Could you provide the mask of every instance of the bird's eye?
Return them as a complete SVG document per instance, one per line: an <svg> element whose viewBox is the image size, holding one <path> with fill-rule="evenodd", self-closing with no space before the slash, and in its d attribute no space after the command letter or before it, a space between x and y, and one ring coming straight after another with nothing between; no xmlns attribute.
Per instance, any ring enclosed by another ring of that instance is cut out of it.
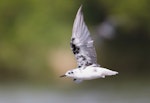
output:
<svg viewBox="0 0 150 103"><path fill-rule="evenodd" d="M72 74L70 72L67 74Z"/></svg>
<svg viewBox="0 0 150 103"><path fill-rule="evenodd" d="M72 72L71 72L72 74L74 73Z"/></svg>

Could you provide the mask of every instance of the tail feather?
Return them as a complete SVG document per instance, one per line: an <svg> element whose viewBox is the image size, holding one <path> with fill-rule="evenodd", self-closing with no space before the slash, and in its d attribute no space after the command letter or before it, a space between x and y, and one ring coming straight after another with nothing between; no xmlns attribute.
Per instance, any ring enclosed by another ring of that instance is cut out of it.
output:
<svg viewBox="0 0 150 103"><path fill-rule="evenodd" d="M103 74L106 76L109 76L118 74L118 72L117 71L113 71L108 69L105 69Z"/></svg>

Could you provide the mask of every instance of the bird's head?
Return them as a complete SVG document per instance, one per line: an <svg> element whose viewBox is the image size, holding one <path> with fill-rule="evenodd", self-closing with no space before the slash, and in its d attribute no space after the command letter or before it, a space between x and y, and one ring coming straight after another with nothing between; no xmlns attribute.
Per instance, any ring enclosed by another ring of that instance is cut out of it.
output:
<svg viewBox="0 0 150 103"><path fill-rule="evenodd" d="M62 77L74 77L75 75L75 70L71 70L67 71L64 75L59 76Z"/></svg>

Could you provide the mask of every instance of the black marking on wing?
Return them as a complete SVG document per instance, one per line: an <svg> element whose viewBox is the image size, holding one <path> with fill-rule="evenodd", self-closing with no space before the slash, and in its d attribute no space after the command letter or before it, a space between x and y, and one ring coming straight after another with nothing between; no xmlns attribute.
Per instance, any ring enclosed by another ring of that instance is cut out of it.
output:
<svg viewBox="0 0 150 103"><path fill-rule="evenodd" d="M78 68L81 68L81 66L78 66Z"/></svg>
<svg viewBox="0 0 150 103"><path fill-rule="evenodd" d="M81 68L83 66L89 66L94 64L89 61L88 60L85 56L79 53L77 56L76 54L76 56L78 63L78 68Z"/></svg>
<svg viewBox="0 0 150 103"><path fill-rule="evenodd" d="M74 42L75 38L73 38L72 37L71 42Z"/></svg>
<svg viewBox="0 0 150 103"><path fill-rule="evenodd" d="M80 59L84 61L86 60L85 56L81 55L77 56L77 59Z"/></svg>
<svg viewBox="0 0 150 103"><path fill-rule="evenodd" d="M90 33L84 21L84 19L82 11L82 6L81 6L78 11L75 18L72 31L72 36L70 46L71 44L71 48L74 54L78 64L78 68L84 69L85 68L87 67L85 66L95 65L93 64L97 65L97 62L96 53L95 49L93 45L93 41L91 37L90 38Z"/></svg>
<svg viewBox="0 0 150 103"><path fill-rule="evenodd" d="M78 63L78 68L81 68L83 65L88 66L92 65L93 64L89 62L86 58L86 57L81 54L80 54L76 55L76 56Z"/></svg>
<svg viewBox="0 0 150 103"><path fill-rule="evenodd" d="M74 54L78 54L80 50L80 48L75 45L76 44L71 43L72 50Z"/></svg>
<svg viewBox="0 0 150 103"><path fill-rule="evenodd" d="M86 62L86 66L88 66L92 65L92 63Z"/></svg>
<svg viewBox="0 0 150 103"><path fill-rule="evenodd" d="M83 62L84 61L87 59L82 55L78 57L81 58L82 58Z"/></svg>
<svg viewBox="0 0 150 103"><path fill-rule="evenodd" d="M72 38L70 45L71 45L72 50L74 54L78 54L80 52L80 48L73 43L75 39L76 38Z"/></svg>
<svg viewBox="0 0 150 103"><path fill-rule="evenodd" d="M71 44L71 48L73 52L74 53L76 58L78 62L78 68L80 68L84 65L85 66L89 66L93 64L90 62L89 61L86 57L85 55L84 57L84 55L80 53L80 48L77 46L76 46L74 42L75 42L75 38L72 38L71 41L70 46Z"/></svg>

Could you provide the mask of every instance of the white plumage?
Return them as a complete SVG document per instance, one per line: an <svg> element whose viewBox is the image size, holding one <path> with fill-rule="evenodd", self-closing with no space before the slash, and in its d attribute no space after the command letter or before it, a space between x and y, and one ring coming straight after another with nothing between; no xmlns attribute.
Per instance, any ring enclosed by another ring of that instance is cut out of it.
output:
<svg viewBox="0 0 150 103"><path fill-rule="evenodd" d="M97 61L95 49L93 45L93 41L91 37L90 38L90 33L84 21L83 15L81 9L82 11L82 6L81 6L78 11L74 22L73 27L71 41L70 45L73 52L77 61L78 67L75 69L70 70L65 73L65 75L60 76L63 77L69 77L73 78L73 80L77 83L79 83L83 81L84 80L89 80L99 78L104 78L106 76L115 75L119 73L115 71L114 71L104 68L100 67L99 63L98 65L97 62Z"/></svg>

